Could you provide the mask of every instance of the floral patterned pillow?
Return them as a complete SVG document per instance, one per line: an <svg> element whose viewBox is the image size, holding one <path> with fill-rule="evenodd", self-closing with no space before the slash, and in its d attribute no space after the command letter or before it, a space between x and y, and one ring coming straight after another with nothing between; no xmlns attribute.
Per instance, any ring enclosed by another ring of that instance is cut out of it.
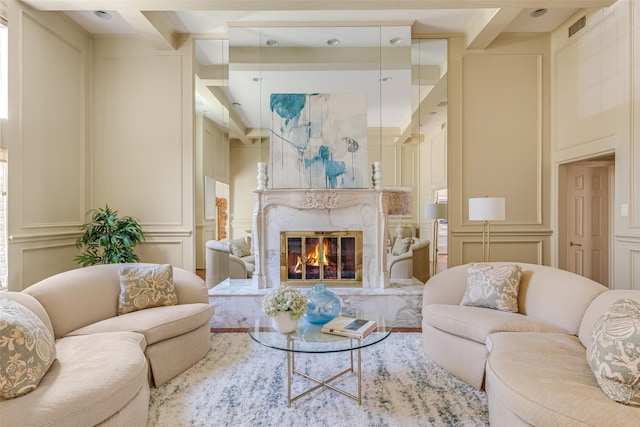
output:
<svg viewBox="0 0 640 427"><path fill-rule="evenodd" d="M120 281L120 289L118 311L119 316L120 315L135 311L154 307L176 305L178 300L173 281L172 267L168 264L142 267L134 266L124 266L119 269Z"/></svg>
<svg viewBox="0 0 640 427"><path fill-rule="evenodd" d="M640 303L630 299L621 299L614 302L595 324L591 334L591 343L587 349L587 360L600 386L605 394L614 401L640 407Z"/></svg>
<svg viewBox="0 0 640 427"><path fill-rule="evenodd" d="M403 254L408 252L413 239L410 237L402 238L398 237L400 238L396 238L394 244L392 248L392 255L396 255L395 256Z"/></svg>
<svg viewBox="0 0 640 427"><path fill-rule="evenodd" d="M242 237L244 238L234 239L229 241L230 250L233 255L240 258L251 255L251 249L250 242L249 238Z"/></svg>
<svg viewBox="0 0 640 427"><path fill-rule="evenodd" d="M0 397L4 399L12 399L26 394L35 390L55 359L56 355L55 340L43 322L32 312L22 305L14 301L6 299L0 299Z"/></svg>
<svg viewBox="0 0 640 427"><path fill-rule="evenodd" d="M518 300L519 286L522 273L520 265L504 265L478 264L470 263L467 273L467 286L460 305L475 306L496 309L503 311L518 312Z"/></svg>

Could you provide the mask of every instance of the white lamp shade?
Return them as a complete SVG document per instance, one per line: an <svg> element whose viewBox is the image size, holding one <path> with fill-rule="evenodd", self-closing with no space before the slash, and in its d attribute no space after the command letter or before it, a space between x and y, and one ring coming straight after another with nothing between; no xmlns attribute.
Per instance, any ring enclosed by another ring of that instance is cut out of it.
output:
<svg viewBox="0 0 640 427"><path fill-rule="evenodd" d="M482 198L473 198L469 199L469 221L488 221L505 220L505 198L491 197L484 197Z"/></svg>
<svg viewBox="0 0 640 427"><path fill-rule="evenodd" d="M447 204L441 203L442 204L430 203L426 203L424 209L424 215L425 219L447 219Z"/></svg>

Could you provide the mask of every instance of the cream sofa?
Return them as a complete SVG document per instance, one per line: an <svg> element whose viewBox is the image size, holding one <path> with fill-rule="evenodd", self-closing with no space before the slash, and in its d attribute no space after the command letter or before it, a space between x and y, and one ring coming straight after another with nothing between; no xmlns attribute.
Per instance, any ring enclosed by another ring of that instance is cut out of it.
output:
<svg viewBox="0 0 640 427"><path fill-rule="evenodd" d="M251 278L255 269L255 257L252 250L250 254L240 257L233 255L227 241L210 240L205 243L205 279L207 288L211 288L228 278L235 279L240 279ZM251 236L244 237L251 246Z"/></svg>
<svg viewBox="0 0 640 427"><path fill-rule="evenodd" d="M612 400L604 394L587 362L586 351L595 322L616 299L629 298L640 301L640 291L614 291L583 277L555 268L531 264L517 263L523 268L518 297L518 313L505 312L492 309L459 305L466 289L467 265L458 266L440 273L429 280L425 287L423 301L423 344L426 355L435 362L466 382L479 389L486 387L489 404L491 426L561 425L566 426L623 426L640 425L640 408L623 405ZM498 266L507 263L491 263Z"/></svg>
<svg viewBox="0 0 640 427"><path fill-rule="evenodd" d="M207 290L202 280L193 273L173 267L173 281L178 299L178 305L151 308L118 315L119 264L87 267L65 272L43 280L20 292L0 292L0 297L14 300L25 306L37 315L55 338L57 357L35 390L23 396L7 400L0 399L0 427L37 426L145 426L147 421L150 385L159 386L191 366L210 350L210 319L214 311L208 302Z"/></svg>

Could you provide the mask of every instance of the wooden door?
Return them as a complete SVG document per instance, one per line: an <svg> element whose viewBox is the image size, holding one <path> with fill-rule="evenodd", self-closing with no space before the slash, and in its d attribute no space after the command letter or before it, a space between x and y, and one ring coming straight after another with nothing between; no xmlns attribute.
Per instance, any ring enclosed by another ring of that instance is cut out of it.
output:
<svg viewBox="0 0 640 427"><path fill-rule="evenodd" d="M568 259L568 270L608 286L609 274L609 189L608 179L609 173L607 166L571 165L568 170L567 190L568 200L567 243Z"/></svg>

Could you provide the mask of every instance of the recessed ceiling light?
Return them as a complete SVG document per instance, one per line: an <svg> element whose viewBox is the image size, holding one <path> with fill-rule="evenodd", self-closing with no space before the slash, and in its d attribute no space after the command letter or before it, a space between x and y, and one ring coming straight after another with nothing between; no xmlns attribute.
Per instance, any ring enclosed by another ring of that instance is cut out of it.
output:
<svg viewBox="0 0 640 427"><path fill-rule="evenodd" d="M279 44L278 40L272 39L270 39L266 41L266 45L270 47L275 47L279 45Z"/></svg>
<svg viewBox="0 0 640 427"><path fill-rule="evenodd" d="M332 46L338 46L340 44L340 40L334 38L332 39L327 40L327 45Z"/></svg>
<svg viewBox="0 0 640 427"><path fill-rule="evenodd" d="M542 9L537 9L531 12L529 15L534 18L540 17L546 14L548 10L544 8L540 8Z"/></svg>
<svg viewBox="0 0 640 427"><path fill-rule="evenodd" d="M93 13L98 17L98 18L108 20L112 18L111 14L105 11L99 10L98 10Z"/></svg>
<svg viewBox="0 0 640 427"><path fill-rule="evenodd" d="M392 77L384 77L380 79L380 81L386 83L392 81Z"/></svg>
<svg viewBox="0 0 640 427"><path fill-rule="evenodd" d="M389 40L389 44L394 46L397 45L401 44L403 40L402 39L401 37L395 37Z"/></svg>

